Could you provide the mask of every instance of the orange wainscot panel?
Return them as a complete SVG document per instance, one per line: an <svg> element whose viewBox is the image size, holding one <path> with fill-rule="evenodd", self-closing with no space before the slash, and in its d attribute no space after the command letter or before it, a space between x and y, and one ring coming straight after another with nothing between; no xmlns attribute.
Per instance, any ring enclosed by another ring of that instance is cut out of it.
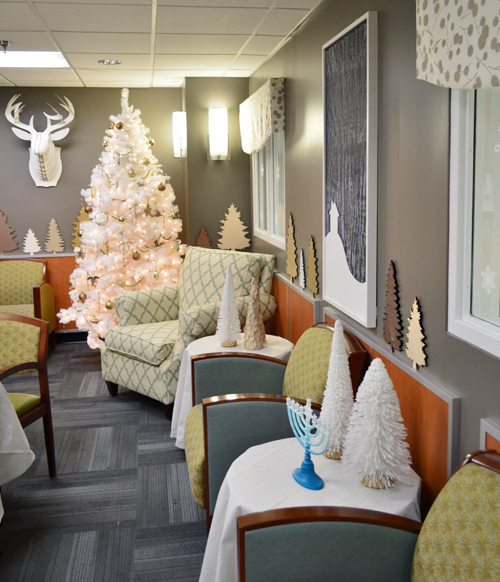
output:
<svg viewBox="0 0 500 582"><path fill-rule="evenodd" d="M54 290L56 315L60 309L71 307L71 301L69 295L69 282L70 276L76 266L75 256L55 256L53 257L44 257L44 260L47 260L47 267L48 281L52 286ZM71 322L65 325L61 324L58 317L56 317L56 330L60 330L77 329L75 323Z"/></svg>
<svg viewBox="0 0 500 582"><path fill-rule="evenodd" d="M492 449L498 451L496 452L500 452L500 441L493 437L493 436L486 432L486 434L485 445L486 449Z"/></svg>
<svg viewBox="0 0 500 582"><path fill-rule="evenodd" d="M379 357L383 360L399 398L404 423L408 434L407 441L410 447L413 468L422 479L422 492L421 505L424 517L438 494L446 483L447 479L448 414L448 404L397 366L374 351L373 358Z"/></svg>
<svg viewBox="0 0 500 582"><path fill-rule="evenodd" d="M288 286L278 278L274 276L273 283L272 294L276 299L278 306L276 315L272 319L270 329L270 333L288 339Z"/></svg>
<svg viewBox="0 0 500 582"><path fill-rule="evenodd" d="M301 335L314 324L314 305L300 294L299 294L290 287L288 289L288 323L289 335L288 339L295 344L296 344Z"/></svg>

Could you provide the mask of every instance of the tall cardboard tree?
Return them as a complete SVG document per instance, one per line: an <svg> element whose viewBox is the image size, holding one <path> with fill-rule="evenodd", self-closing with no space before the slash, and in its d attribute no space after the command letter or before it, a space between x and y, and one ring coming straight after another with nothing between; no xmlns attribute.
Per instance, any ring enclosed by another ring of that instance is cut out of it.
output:
<svg viewBox="0 0 500 582"><path fill-rule="evenodd" d="M64 241L60 232L60 229L55 219L56 218L51 218L48 226L45 245L45 250L48 254L51 252L55 254L58 252L63 252L65 247Z"/></svg>
<svg viewBox="0 0 500 582"><path fill-rule="evenodd" d="M247 236L247 228L241 220L241 213L233 203L229 206L228 211L225 215L225 220L221 221L222 225L221 229L218 233L221 237L218 243L218 249L235 250L242 250L250 246L250 240Z"/></svg>
<svg viewBox="0 0 500 582"><path fill-rule="evenodd" d="M287 236L286 251L287 256L286 265L286 272L290 277L290 281L293 281L293 278L297 277L297 257L294 227L293 218L291 212L289 216Z"/></svg>
<svg viewBox="0 0 500 582"><path fill-rule="evenodd" d="M312 235L311 235L309 243L308 269L307 274L307 285L313 296L313 297L319 292L318 285L317 260L315 247L314 242Z"/></svg>
<svg viewBox="0 0 500 582"><path fill-rule="evenodd" d="M261 308L259 289L258 283L256 278L253 278L251 283L250 296L245 325L244 330L243 342L246 349L259 350L263 347L265 340L265 330Z"/></svg>
<svg viewBox="0 0 500 582"><path fill-rule="evenodd" d="M387 277L386 294L386 299L383 323L383 338L390 346L392 351L397 350L402 351L401 328L402 330L401 320L398 287L394 262L391 260L389 266Z"/></svg>
<svg viewBox="0 0 500 582"><path fill-rule="evenodd" d="M215 336L223 347L233 347L237 345L237 341L241 333L241 328L237 306L235 297L231 266L227 265L226 278L221 303Z"/></svg>
<svg viewBox="0 0 500 582"><path fill-rule="evenodd" d="M18 242L13 239L16 237L15 231L9 226L7 217L0 209L0 256L3 256L5 252L16 250L19 246Z"/></svg>
<svg viewBox="0 0 500 582"><path fill-rule="evenodd" d="M413 369L416 370L418 365L423 367L427 365L426 361L427 357L424 351L426 346L424 341L425 337L421 323L421 314L420 305L418 299L415 297L412 305L410 317L407 322L409 322L405 352L409 359L411 359L413 363Z"/></svg>
<svg viewBox="0 0 500 582"><path fill-rule="evenodd" d="M73 238L71 245L73 249L81 246L80 233L83 234L83 232L81 229L81 223L85 222L90 220L89 216L83 204L82 203L80 208L79 213L75 222L73 222L74 227L72 233ZM93 209L89 206L88 209L90 213Z"/></svg>

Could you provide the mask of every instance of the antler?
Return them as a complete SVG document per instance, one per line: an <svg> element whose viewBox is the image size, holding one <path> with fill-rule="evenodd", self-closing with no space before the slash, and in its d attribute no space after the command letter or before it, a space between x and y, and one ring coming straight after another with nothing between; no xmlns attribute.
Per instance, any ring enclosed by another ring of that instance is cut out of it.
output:
<svg viewBox="0 0 500 582"><path fill-rule="evenodd" d="M68 98L64 97L65 103L61 99L60 106L68 112L67 118L63 119L63 117L52 105L48 104L51 108L57 115L50 115L44 112L48 122L46 132L50 133L57 129L61 128L65 126L71 122L74 118L74 108L72 104ZM61 120L54 125L51 124L51 120Z"/></svg>
<svg viewBox="0 0 500 582"><path fill-rule="evenodd" d="M21 94L17 94L8 102L5 113L6 117L11 123L17 127L24 129L33 134L34 129L33 124L34 120L34 116L31 117L29 125L28 125L19 121L19 116L24 107L23 103L18 103L14 105L14 103Z"/></svg>

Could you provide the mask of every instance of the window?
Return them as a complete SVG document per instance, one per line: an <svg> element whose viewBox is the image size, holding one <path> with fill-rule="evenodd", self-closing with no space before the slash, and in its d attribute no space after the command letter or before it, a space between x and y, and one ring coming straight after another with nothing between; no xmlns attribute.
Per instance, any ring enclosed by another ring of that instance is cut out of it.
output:
<svg viewBox="0 0 500 582"><path fill-rule="evenodd" d="M285 183L284 166L285 136L284 132L273 133L262 150L257 153L252 154L254 221L254 235L280 248L285 249Z"/></svg>
<svg viewBox="0 0 500 582"><path fill-rule="evenodd" d="M483 89L479 91L452 90L450 148L450 214L448 332L500 358L500 91L493 89Z"/></svg>

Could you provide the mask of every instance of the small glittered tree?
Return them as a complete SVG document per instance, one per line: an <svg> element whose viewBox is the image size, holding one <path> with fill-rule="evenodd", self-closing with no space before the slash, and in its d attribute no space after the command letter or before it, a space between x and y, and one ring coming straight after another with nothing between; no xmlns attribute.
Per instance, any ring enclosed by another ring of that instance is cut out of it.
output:
<svg viewBox="0 0 500 582"><path fill-rule="evenodd" d="M228 250L241 250L250 246L250 241L247 235L247 228L241 220L241 213L233 203L229 206L228 211L225 215L225 220L221 221L222 226L220 231L218 233L221 237L218 242L218 248Z"/></svg>
<svg viewBox="0 0 500 582"><path fill-rule="evenodd" d="M45 245L45 250L48 254L51 252L55 254L58 252L63 252L65 247L64 241L60 232L60 229L55 219L56 218L51 218L48 226Z"/></svg>
<svg viewBox="0 0 500 582"><path fill-rule="evenodd" d="M25 235L23 247L23 252L27 254L34 255L32 254L42 251L38 240L35 235L34 231L30 227Z"/></svg>
<svg viewBox="0 0 500 582"><path fill-rule="evenodd" d="M81 223L91 220L90 219L87 212L83 204L81 206L79 213L75 222L73 222L74 227L72 233L73 238L71 245L73 249L81 246L80 233L84 234L81 230ZM93 211L91 207L88 207L89 211Z"/></svg>
<svg viewBox="0 0 500 582"><path fill-rule="evenodd" d="M318 287L317 259L316 254L315 246L313 237L311 235L309 243L308 269L307 274L307 285L313 296L313 297L319 292Z"/></svg>
<svg viewBox="0 0 500 582"><path fill-rule="evenodd" d="M306 290L306 280L305 265L304 252L302 248L300 249L299 260L299 266L298 271L299 281L299 285L302 290Z"/></svg>
<svg viewBox="0 0 500 582"><path fill-rule="evenodd" d="M406 484L410 483L412 472L410 467L411 461L408 445L405 441L406 433L400 409L399 401L391 380L381 359L376 357L371 363L358 390L345 440L342 462L347 468L356 472L362 484L368 487L383 489L393 486L397 481Z"/></svg>
<svg viewBox="0 0 500 582"><path fill-rule="evenodd" d="M9 226L7 217L0 209L0 256L4 255L5 252L16 250L19 246L18 242L13 239L16 237L15 231Z"/></svg>
<svg viewBox="0 0 500 582"><path fill-rule="evenodd" d="M386 294L386 299L383 323L383 338L390 346L392 351L396 350L401 351L402 347L401 332L402 327L399 302L398 287L396 278L395 265L393 261L390 261L387 277Z"/></svg>
<svg viewBox="0 0 500 582"><path fill-rule="evenodd" d="M213 247L207 231L204 227L201 227L201 228L196 240L196 246L198 247L212 249Z"/></svg>
<svg viewBox="0 0 500 582"><path fill-rule="evenodd" d="M244 330L243 342L246 349L259 350L264 346L265 338L266 338L260 299L259 288L258 283L256 278L253 278L251 285L249 302Z"/></svg>
<svg viewBox="0 0 500 582"><path fill-rule="evenodd" d="M293 218L291 212L289 216L287 236L286 251L287 256L286 265L286 272L290 277L290 281L292 281L294 277L297 277L297 257L295 237Z"/></svg>
<svg viewBox="0 0 500 582"><path fill-rule="evenodd" d="M421 312L419 303L417 298L415 296L412 306L410 317L407 322L409 322L405 352L408 357L413 363L413 369L416 370L418 366L426 367L426 355L424 351L426 346L424 341L425 337L421 324Z"/></svg>
<svg viewBox="0 0 500 582"><path fill-rule="evenodd" d="M323 454L327 457L333 459L341 459L345 437L353 405L353 390L347 353L345 346L343 326L338 318L335 323L326 386L324 391L320 418L326 422L331 430L329 446Z"/></svg>
<svg viewBox="0 0 500 582"><path fill-rule="evenodd" d="M225 285L224 287L215 336L223 347L233 347L237 345L237 341L241 333L241 326L235 297L231 266L228 264L226 275Z"/></svg>

